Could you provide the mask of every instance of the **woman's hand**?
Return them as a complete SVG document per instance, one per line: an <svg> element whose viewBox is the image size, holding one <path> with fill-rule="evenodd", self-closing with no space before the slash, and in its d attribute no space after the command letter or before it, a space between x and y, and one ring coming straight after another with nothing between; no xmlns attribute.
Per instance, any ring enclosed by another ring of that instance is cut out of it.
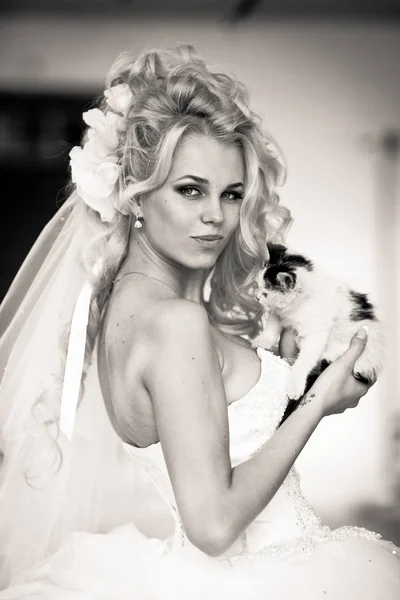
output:
<svg viewBox="0 0 400 600"><path fill-rule="evenodd" d="M352 338L348 349L325 369L317 379L312 387L305 395L300 402L300 406L308 402L313 398L318 399L323 403L323 416L342 413L348 408L353 408L357 406L361 397L365 395L373 384L362 382L354 377L353 372L355 363L364 350L367 339L367 332L363 327Z"/></svg>

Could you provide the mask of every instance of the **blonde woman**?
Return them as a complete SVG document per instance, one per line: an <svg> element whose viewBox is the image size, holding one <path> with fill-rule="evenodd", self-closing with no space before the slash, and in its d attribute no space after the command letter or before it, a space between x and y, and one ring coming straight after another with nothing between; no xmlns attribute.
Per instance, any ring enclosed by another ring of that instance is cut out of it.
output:
<svg viewBox="0 0 400 600"><path fill-rule="evenodd" d="M249 107L244 87L230 76L211 72L190 47L180 46L168 51L148 51L136 59L124 54L113 64L100 105L84 114L87 129L82 146L71 150L72 194L37 241L2 305L3 330L1 354L4 364L0 410L4 462L0 492L0 516L2 600L22 598L131 598L321 599L396 599L400 591L400 558L395 545L360 527L343 527L333 531L324 525L302 494L294 462L321 419L356 406L370 387L352 377L352 367L365 346L366 330L358 332L347 351L320 376L298 408L280 427L288 399L285 392L292 342L289 332L281 339L282 358L249 343L260 330L261 309L255 297L255 276L267 257L266 240L283 240L291 220L289 212L279 204L276 189L283 172L272 145ZM132 522L137 468L144 469L168 505L175 520L175 534L166 540L146 538Z"/></svg>

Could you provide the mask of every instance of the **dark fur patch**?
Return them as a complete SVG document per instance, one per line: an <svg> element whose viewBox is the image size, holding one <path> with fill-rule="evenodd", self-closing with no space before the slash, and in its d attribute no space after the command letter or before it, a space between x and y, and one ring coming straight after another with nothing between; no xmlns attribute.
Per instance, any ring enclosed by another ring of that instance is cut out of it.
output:
<svg viewBox="0 0 400 600"><path fill-rule="evenodd" d="M309 271L313 271L313 262L299 254L291 254L287 252L287 249L284 245L269 243L267 245L270 257L269 261L266 265L266 269L264 275L264 280L272 286L276 288L287 289L292 289L296 284L297 278L295 272L297 268L302 267ZM279 273L288 273L291 277L290 286L283 287L276 278Z"/></svg>
<svg viewBox="0 0 400 600"><path fill-rule="evenodd" d="M366 319L373 321L376 321L376 318L373 304L369 301L367 295L363 293L359 293L352 290L350 290L349 295L351 301L354 305L354 309L352 311L350 315L350 319L354 321L360 321Z"/></svg>
<svg viewBox="0 0 400 600"><path fill-rule="evenodd" d="M319 376L331 363L325 359L324 359L318 363L310 372L307 378L306 384L305 391L304 393L308 392Z"/></svg>
<svg viewBox="0 0 400 600"><path fill-rule="evenodd" d="M304 394L308 392L319 376L331 363L327 360L323 359L311 370L307 378ZM299 404L300 400L295 400L289 399L289 401L279 426L295 411Z"/></svg>
<svg viewBox="0 0 400 600"><path fill-rule="evenodd" d="M267 242L267 246L269 253L269 264L277 264L281 261L285 254L287 250L287 248L283 245L278 244L274 244L269 242L268 244Z"/></svg>
<svg viewBox="0 0 400 600"><path fill-rule="evenodd" d="M280 427L285 420L292 414L297 407L299 403L299 401L289 400L289 401L283 416L280 422L278 427Z"/></svg>
<svg viewBox="0 0 400 600"><path fill-rule="evenodd" d="M287 248L284 245L268 243L267 246L270 256L268 264L275 267L281 266L283 271L299 267L303 267L309 271L313 271L313 265L312 261L300 254L291 254L287 252Z"/></svg>
<svg viewBox="0 0 400 600"><path fill-rule="evenodd" d="M353 372L353 374L354 378L363 383L371 385L372 384L376 381L376 377L375 377L372 379L370 379L362 375L361 373L357 372Z"/></svg>

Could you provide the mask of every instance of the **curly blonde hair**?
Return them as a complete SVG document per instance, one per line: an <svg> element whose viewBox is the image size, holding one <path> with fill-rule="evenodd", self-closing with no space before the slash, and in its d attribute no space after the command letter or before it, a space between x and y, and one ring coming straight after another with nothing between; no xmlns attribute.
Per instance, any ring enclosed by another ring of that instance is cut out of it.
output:
<svg viewBox="0 0 400 600"><path fill-rule="evenodd" d="M159 188L165 181L169 173L176 149L185 136L194 133L210 136L222 142L237 144L243 152L245 167L245 195L241 204L239 225L218 260L213 270L208 308L210 315L220 328L253 337L259 331L261 310L252 293L256 273L268 256L266 242L270 240L282 241L292 221L289 210L280 205L276 188L284 179L284 169L278 157L276 143L262 130L260 120L249 108L247 92L241 83L229 75L211 71L190 45L178 45L172 49L146 51L136 59L129 53L120 54L112 66L106 80L107 88L123 83L128 85L132 94L132 100L126 111L117 154L122 169L119 186L125 212L130 213L136 199L141 195ZM88 230L88 241L83 251L82 258L88 276L94 287L87 337L86 362L90 358L112 283L126 253L129 241L129 218L121 214L111 223L103 223L97 213L82 202L83 220ZM94 276L93 267L100 255L103 259L101 270ZM99 106L105 113L110 109L103 97Z"/></svg>
<svg viewBox="0 0 400 600"><path fill-rule="evenodd" d="M237 144L243 154L245 169L245 194L241 203L239 224L217 261L210 277L211 291L207 309L216 326L225 331L254 337L260 330L262 310L253 293L257 272L268 257L266 241L284 242L286 233L292 221L289 210L280 205L276 188L284 180L284 169L278 157L277 145L262 129L260 119L249 108L246 89L234 77L210 71L191 46L179 45L169 50L154 50L145 52L137 59L126 53L118 57L112 66L106 80L107 89L118 84L128 84L132 99L124 114L116 153L121 169L118 185L122 209L111 222L103 222L99 214L80 199L74 185L70 183L69 201L74 210L73 226L78 228L83 242L80 258L84 276L93 286L86 340L85 357L80 393L82 399L85 382L95 345L114 280L128 249L133 205L139 197L162 186L169 174L176 150L185 137L195 133L210 136L223 143ZM33 406L34 417L43 405L51 409L51 415L44 425L55 452L54 464L61 468L62 454L57 442L58 431L52 431L58 422L59 402L54 405L55 387L51 393L42 395ZM67 315L61 338L60 372L55 384L61 391L71 322ZM96 105L106 114L111 109L102 94ZM28 483L35 479L27 476Z"/></svg>

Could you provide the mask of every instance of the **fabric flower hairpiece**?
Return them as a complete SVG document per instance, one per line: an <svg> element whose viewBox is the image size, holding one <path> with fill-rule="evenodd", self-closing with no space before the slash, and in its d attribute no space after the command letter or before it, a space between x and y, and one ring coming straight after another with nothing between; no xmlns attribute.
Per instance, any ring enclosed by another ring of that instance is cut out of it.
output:
<svg viewBox="0 0 400 600"><path fill-rule="evenodd" d="M83 113L83 119L88 126L87 139L83 147L77 146L73 147L69 154L70 160L72 181L76 186L77 192L84 202L94 210L98 212L103 222L112 222L117 212L126 214L122 208L117 184L121 170L116 153L118 145L118 134L123 126L123 117L133 97L128 84L118 84L105 91L106 102L112 110L105 114L99 108L91 109Z"/></svg>

